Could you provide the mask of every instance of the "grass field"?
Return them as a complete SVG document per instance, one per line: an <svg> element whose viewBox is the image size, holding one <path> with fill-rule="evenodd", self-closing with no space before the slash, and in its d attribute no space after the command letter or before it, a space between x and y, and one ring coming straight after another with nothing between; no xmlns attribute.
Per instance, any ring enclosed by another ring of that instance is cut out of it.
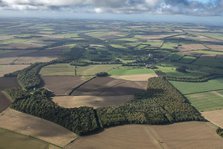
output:
<svg viewBox="0 0 223 149"><path fill-rule="evenodd" d="M211 123L201 122L186 122L184 123L180 123L168 125L159 126L155 125L127 125L106 129L101 133L85 137L80 138L72 143L65 147L65 149L104 149L106 146L106 149L212 149L218 149L222 148L223 144L222 138L216 134L216 129Z"/></svg>
<svg viewBox="0 0 223 149"><path fill-rule="evenodd" d="M216 58L212 56L213 57L209 56L203 56L199 58L195 63L195 64L204 66L217 67L221 67L223 62L223 59L221 58Z"/></svg>
<svg viewBox="0 0 223 149"><path fill-rule="evenodd" d="M196 60L198 58L191 56L185 56L178 62L182 63L186 63L187 64L192 62Z"/></svg>
<svg viewBox="0 0 223 149"><path fill-rule="evenodd" d="M77 67L77 74L81 76L95 75L96 73L101 72L108 72L116 68L121 66L122 65L113 64L111 65L93 65L82 67Z"/></svg>
<svg viewBox="0 0 223 149"><path fill-rule="evenodd" d="M167 49L175 49L176 48L178 44L176 43L169 42L165 42L162 47L162 48Z"/></svg>
<svg viewBox="0 0 223 149"><path fill-rule="evenodd" d="M45 67L41 70L40 74L44 76L54 76L61 75L66 76L66 75L70 76L74 76L75 74L75 67L70 65L71 64L67 64L63 63L65 64L58 64L50 65ZM99 72L107 72L112 69L121 65L91 65L89 66L77 67L77 75L80 76L92 76Z"/></svg>
<svg viewBox="0 0 223 149"><path fill-rule="evenodd" d="M195 83L191 82L187 82L171 81L171 82L181 93L185 94L200 93L210 91L219 90L223 89L223 79L221 78L217 79L210 80L206 82L197 82Z"/></svg>
<svg viewBox="0 0 223 149"><path fill-rule="evenodd" d="M3 149L49 149L49 144L43 141L27 136L16 133L13 132L8 130L2 129L0 127L0 148Z"/></svg>
<svg viewBox="0 0 223 149"><path fill-rule="evenodd" d="M190 77L188 78L202 76L203 74L204 73L193 71L189 71L186 73L184 73L176 71L176 67L174 66L158 66L158 69L163 72L168 76L175 77Z"/></svg>
<svg viewBox="0 0 223 149"><path fill-rule="evenodd" d="M222 51L218 51L204 50L195 50L197 51L193 51L192 53L196 53L208 55L223 55L223 49Z"/></svg>
<svg viewBox="0 0 223 149"><path fill-rule="evenodd" d="M112 47L115 48L125 49L126 47L120 44L111 44Z"/></svg>
<svg viewBox="0 0 223 149"><path fill-rule="evenodd" d="M221 92L215 91L212 91L208 92L203 92L205 93L190 94L185 96L189 99L193 106L197 108L198 110L203 112L204 111L210 111L214 110L221 109L223 108L223 94L221 93L222 91Z"/></svg>
<svg viewBox="0 0 223 149"><path fill-rule="evenodd" d="M129 67L118 67L118 68L110 70L109 73L109 74L114 75L129 75L144 74L155 74L153 70L145 68Z"/></svg>

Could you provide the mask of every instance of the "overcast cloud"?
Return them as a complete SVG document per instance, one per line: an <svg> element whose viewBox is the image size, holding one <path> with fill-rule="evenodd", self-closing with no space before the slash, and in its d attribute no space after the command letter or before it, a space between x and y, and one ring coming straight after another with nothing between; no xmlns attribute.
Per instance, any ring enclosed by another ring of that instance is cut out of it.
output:
<svg viewBox="0 0 223 149"><path fill-rule="evenodd" d="M77 12L102 13L109 13L128 14L145 13L143 12L154 14L179 14L194 15L201 16L214 15L216 16L223 15L223 0L0 0L0 10L40 10L49 11L53 10L60 11L67 11L65 10Z"/></svg>

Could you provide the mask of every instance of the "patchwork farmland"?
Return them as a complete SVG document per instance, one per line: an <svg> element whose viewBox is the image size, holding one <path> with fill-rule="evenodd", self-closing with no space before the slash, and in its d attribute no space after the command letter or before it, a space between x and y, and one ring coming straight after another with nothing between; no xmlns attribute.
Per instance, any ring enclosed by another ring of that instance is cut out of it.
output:
<svg viewBox="0 0 223 149"><path fill-rule="evenodd" d="M0 136L0 148L31 148L54 149L68 148L87 149L92 148L96 149L113 148L121 149L150 148L190 148L207 149L212 148L217 149L223 147L222 138L216 133L216 129L222 126L223 93L222 46L222 28L203 25L137 22L119 21L111 21L69 20L58 21L33 19L21 20L3 20L0 26Z"/></svg>

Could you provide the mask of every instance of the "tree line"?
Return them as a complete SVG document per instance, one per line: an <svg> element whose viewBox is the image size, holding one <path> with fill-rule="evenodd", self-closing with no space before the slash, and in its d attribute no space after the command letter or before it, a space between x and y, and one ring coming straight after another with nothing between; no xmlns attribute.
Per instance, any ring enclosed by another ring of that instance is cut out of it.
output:
<svg viewBox="0 0 223 149"><path fill-rule="evenodd" d="M148 88L146 92L137 95L135 100L131 101L131 102L121 106L115 107L106 107L97 109L98 116L103 126L104 127L108 127L125 124L168 124L176 122L187 121L203 121L204 119L198 111L194 107L190 105L189 101L174 88L166 79L162 78L153 78L148 80Z"/></svg>

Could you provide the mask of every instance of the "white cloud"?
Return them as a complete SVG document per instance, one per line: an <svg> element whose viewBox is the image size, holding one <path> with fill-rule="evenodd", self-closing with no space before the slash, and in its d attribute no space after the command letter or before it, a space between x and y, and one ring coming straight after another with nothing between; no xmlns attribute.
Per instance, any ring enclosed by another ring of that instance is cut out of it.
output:
<svg viewBox="0 0 223 149"><path fill-rule="evenodd" d="M44 10L59 9L63 11L67 9L72 10L79 10L83 12L90 12L101 13L107 12L112 13L143 13L141 12L157 13L161 14L166 13L178 14L199 15L219 15L223 14L223 0L215 0L207 2L209 3L204 3L200 0L0 0L0 9L25 10Z"/></svg>

